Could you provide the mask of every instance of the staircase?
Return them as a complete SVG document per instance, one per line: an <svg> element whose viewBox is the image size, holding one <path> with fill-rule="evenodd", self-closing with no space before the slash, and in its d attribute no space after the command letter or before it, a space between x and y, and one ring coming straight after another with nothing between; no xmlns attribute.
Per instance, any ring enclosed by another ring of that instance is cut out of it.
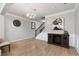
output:
<svg viewBox="0 0 79 59"><path fill-rule="evenodd" d="M44 30L45 26L45 22L43 22L35 31L35 36L36 36Z"/></svg>

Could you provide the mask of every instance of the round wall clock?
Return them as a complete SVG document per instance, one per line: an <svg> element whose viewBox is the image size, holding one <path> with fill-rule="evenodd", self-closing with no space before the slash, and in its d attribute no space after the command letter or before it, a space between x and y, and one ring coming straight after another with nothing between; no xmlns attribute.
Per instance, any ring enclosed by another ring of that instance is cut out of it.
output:
<svg viewBox="0 0 79 59"><path fill-rule="evenodd" d="M21 21L20 21L16 19L16 20L13 21L13 25L17 27L21 26Z"/></svg>

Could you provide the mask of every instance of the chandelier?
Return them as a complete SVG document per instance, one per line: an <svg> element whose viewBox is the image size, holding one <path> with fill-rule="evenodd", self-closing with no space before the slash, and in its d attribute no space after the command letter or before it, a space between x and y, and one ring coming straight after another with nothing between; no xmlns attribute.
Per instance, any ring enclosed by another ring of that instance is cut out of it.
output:
<svg viewBox="0 0 79 59"><path fill-rule="evenodd" d="M33 13L28 13L26 14L27 18L32 19L36 17L37 16Z"/></svg>
<svg viewBox="0 0 79 59"><path fill-rule="evenodd" d="M27 13L26 16L26 17L30 19L33 19L38 16L36 14L36 9L33 9L32 12Z"/></svg>

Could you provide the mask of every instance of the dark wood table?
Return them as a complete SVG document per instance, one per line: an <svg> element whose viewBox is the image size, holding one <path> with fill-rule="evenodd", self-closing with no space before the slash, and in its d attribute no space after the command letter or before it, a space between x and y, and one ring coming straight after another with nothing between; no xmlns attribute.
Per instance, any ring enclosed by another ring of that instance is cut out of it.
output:
<svg viewBox="0 0 79 59"><path fill-rule="evenodd" d="M69 48L69 35L67 31L65 34L65 32L62 34L58 34L52 33L48 33L48 44L53 44L64 47Z"/></svg>

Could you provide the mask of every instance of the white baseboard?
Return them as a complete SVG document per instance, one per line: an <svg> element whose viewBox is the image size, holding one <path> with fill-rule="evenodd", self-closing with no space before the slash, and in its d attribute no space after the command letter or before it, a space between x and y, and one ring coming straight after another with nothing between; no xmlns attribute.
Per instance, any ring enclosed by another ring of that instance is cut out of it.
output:
<svg viewBox="0 0 79 59"><path fill-rule="evenodd" d="M79 36L77 34L76 37L76 43L75 47L79 55Z"/></svg>
<svg viewBox="0 0 79 59"><path fill-rule="evenodd" d="M31 39L34 38L34 37L30 38L27 38L21 39L10 41L8 42L15 42L23 40Z"/></svg>

